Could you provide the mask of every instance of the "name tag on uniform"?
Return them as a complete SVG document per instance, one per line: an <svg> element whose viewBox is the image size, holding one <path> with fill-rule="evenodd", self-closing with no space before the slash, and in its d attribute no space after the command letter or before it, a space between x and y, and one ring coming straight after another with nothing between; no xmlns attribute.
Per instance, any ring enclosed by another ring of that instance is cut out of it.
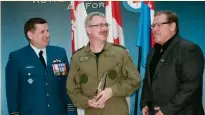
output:
<svg viewBox="0 0 205 115"><path fill-rule="evenodd" d="M25 68L27 69L34 68L34 66L26 66Z"/></svg>
<svg viewBox="0 0 205 115"><path fill-rule="evenodd" d="M79 59L80 62L84 62L89 60L91 58L88 56L80 56Z"/></svg>

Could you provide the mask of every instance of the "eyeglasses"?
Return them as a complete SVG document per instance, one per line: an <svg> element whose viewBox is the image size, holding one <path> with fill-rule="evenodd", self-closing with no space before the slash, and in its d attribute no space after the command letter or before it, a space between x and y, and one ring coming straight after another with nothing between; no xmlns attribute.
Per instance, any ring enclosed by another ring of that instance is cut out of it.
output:
<svg viewBox="0 0 205 115"><path fill-rule="evenodd" d="M168 24L173 22L163 22L161 23L156 23L151 25L151 29L154 29L155 26L159 27L163 25L164 24Z"/></svg>
<svg viewBox="0 0 205 115"><path fill-rule="evenodd" d="M89 25L89 27L96 27L100 28L105 27L109 27L111 25L107 23L104 24L102 23L99 24L93 25Z"/></svg>

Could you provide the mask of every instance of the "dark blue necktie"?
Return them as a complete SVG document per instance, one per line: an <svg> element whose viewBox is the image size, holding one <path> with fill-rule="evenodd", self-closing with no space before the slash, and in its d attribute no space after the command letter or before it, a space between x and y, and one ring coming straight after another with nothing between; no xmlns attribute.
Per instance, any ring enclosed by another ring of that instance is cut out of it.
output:
<svg viewBox="0 0 205 115"><path fill-rule="evenodd" d="M42 63L44 67L45 68L46 68L46 64L43 56L43 52L42 49L39 53L39 58Z"/></svg>

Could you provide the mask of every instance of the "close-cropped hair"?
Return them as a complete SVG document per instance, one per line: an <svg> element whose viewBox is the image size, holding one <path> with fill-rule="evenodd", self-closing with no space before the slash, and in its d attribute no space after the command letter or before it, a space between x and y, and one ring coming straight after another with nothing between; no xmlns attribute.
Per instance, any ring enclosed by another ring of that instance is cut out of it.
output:
<svg viewBox="0 0 205 115"><path fill-rule="evenodd" d="M37 17L33 18L32 18L27 21L24 26L24 33L27 39L28 39L27 33L28 31L32 31L35 30L35 25L38 24L44 24L48 22L45 20L45 19Z"/></svg>
<svg viewBox="0 0 205 115"><path fill-rule="evenodd" d="M93 17L96 16L104 17L105 19L105 15L103 13L99 12L93 12L89 14L88 14L85 20L85 27L90 25Z"/></svg>

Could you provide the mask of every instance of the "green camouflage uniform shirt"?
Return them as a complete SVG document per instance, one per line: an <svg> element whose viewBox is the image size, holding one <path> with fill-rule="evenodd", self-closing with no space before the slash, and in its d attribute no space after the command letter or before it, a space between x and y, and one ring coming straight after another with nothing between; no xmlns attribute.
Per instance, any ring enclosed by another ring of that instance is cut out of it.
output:
<svg viewBox="0 0 205 115"><path fill-rule="evenodd" d="M98 59L95 54L90 50L89 43L87 46L80 49L73 54L71 61L70 69L66 87L67 87L67 92L75 106L81 108L85 109L85 115L128 115L128 105L126 100L126 96L129 96L137 90L140 86L141 79L139 74L134 63L131 58L127 50L123 47L119 45L116 45L106 42L103 50ZM113 96L109 99L107 101L104 108L100 109L92 108L88 107L88 100L92 98L95 95L100 81L103 83L100 87L102 90L107 87L112 88Z"/></svg>

